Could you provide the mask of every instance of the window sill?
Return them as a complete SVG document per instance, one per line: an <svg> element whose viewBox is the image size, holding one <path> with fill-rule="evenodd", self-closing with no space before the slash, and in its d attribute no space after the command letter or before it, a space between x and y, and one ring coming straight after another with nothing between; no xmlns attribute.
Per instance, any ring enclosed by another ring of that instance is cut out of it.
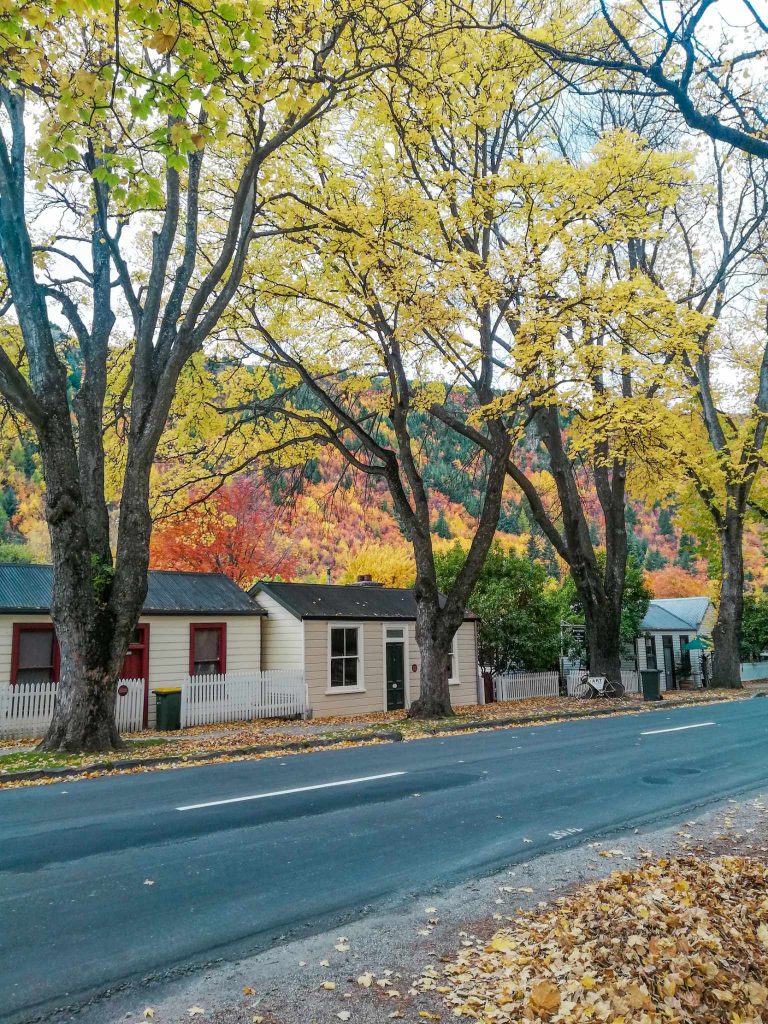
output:
<svg viewBox="0 0 768 1024"><path fill-rule="evenodd" d="M461 684L461 680L459 679L449 679L449 686L460 686Z"/></svg>
<svg viewBox="0 0 768 1024"><path fill-rule="evenodd" d="M340 686L338 687L328 687L325 691L325 695L338 695L354 693L366 693L366 688L361 686L351 687L344 687Z"/></svg>

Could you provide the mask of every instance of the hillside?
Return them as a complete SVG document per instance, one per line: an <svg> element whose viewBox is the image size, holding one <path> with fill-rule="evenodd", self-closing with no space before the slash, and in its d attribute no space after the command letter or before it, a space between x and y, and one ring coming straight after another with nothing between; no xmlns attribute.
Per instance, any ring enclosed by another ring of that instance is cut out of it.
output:
<svg viewBox="0 0 768 1024"><path fill-rule="evenodd" d="M407 584L412 577L412 561L384 484L352 474L337 453L330 452L291 473L270 468L228 483L206 503L182 515L157 523L152 549L152 565L223 570L241 583L272 576L295 579L346 581L365 571L390 584ZM649 507L634 501L627 514L631 551L645 566L657 597L693 594L716 590L716 583L707 577L707 561L700 555L698 539L682 530L673 508ZM431 439L426 476L432 492L433 528L437 548L470 541L480 499L470 452L462 440L445 431ZM47 534L42 516L42 487L34 451L16 442L0 473L0 558L48 559ZM497 534L501 545L542 562L552 576L562 576L562 568L550 544L532 520L515 488L509 485ZM755 591L768 587L765 528L751 527L744 549L749 581ZM594 540L601 539L597 503L590 497ZM540 454L532 449L527 454L530 469L543 466Z"/></svg>

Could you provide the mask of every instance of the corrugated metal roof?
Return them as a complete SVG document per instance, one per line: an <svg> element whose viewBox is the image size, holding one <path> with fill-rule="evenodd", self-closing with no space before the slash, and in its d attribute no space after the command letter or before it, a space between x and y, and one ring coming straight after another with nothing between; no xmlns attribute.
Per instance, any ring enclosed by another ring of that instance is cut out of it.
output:
<svg viewBox="0 0 768 1024"><path fill-rule="evenodd" d="M250 593L256 597L261 589L299 619L399 620L412 621L416 619L416 604L413 589L401 589L372 585L339 585L271 582L255 584ZM471 613L467 613L466 620L475 618Z"/></svg>
<svg viewBox="0 0 768 1024"><path fill-rule="evenodd" d="M148 575L148 591L142 614L260 615L265 613L253 599L223 574L191 572L151 570ZM50 565L31 565L11 563L0 563L0 613L23 613L48 612L51 604L53 571Z"/></svg>
<svg viewBox="0 0 768 1024"><path fill-rule="evenodd" d="M688 629L698 630L710 604L710 599L704 595L700 597L657 599L651 601L645 616L641 624L641 629L648 630L671 630L676 631Z"/></svg>

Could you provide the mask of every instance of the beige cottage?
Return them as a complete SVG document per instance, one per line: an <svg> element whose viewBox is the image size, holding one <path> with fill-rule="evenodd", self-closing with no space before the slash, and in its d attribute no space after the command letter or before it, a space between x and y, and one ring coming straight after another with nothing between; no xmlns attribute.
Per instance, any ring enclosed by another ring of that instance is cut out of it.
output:
<svg viewBox="0 0 768 1024"><path fill-rule="evenodd" d="M296 583L258 583L250 592L267 614L262 623L262 668L303 670L309 706L314 716L353 715L407 707L418 697L420 682L420 657L415 635L416 604L412 589L386 588L366 580L346 586ZM451 700L455 706L478 703L477 632L475 619L468 615L455 636L450 669Z"/></svg>
<svg viewBox="0 0 768 1024"><path fill-rule="evenodd" d="M144 608L123 666L122 677L145 680L144 725L151 728L155 722L154 688L178 686L187 675L260 671L262 608L223 574L167 571L150 571ZM57 681L59 667L58 646L49 613L52 590L52 568L46 565L0 564L0 681L14 684Z"/></svg>

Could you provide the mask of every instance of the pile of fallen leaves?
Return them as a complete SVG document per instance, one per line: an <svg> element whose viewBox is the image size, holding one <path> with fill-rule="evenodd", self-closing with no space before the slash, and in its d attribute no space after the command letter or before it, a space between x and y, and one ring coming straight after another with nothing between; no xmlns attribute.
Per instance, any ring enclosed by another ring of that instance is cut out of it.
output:
<svg viewBox="0 0 768 1024"><path fill-rule="evenodd" d="M741 857L721 857L708 862L691 858L652 862L632 871L622 871L558 900L546 909L522 914L510 928L498 932L488 943L471 943L442 969L428 968L422 975L416 988L439 993L454 1014L486 1022L609 1022L613 1024L646 1024L668 1022L679 1024L765 1024L768 1020L768 867L759 861Z"/></svg>

